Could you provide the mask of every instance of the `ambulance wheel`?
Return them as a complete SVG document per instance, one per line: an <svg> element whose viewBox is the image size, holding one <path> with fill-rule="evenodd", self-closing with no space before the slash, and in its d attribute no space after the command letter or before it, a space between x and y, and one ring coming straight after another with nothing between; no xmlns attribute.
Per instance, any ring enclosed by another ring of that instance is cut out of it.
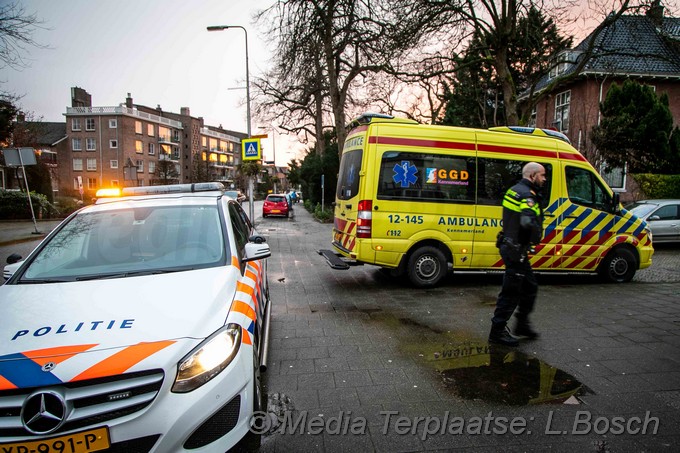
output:
<svg viewBox="0 0 680 453"><path fill-rule="evenodd" d="M631 280L636 272L637 262L633 252L626 248L617 248L610 252L605 258L601 264L599 270L600 275L605 281L619 283L627 282Z"/></svg>
<svg viewBox="0 0 680 453"><path fill-rule="evenodd" d="M419 288L430 288L435 286L445 277L447 270L446 256L437 248L432 246L425 246L419 248L412 253L408 261L407 268L407 273L409 278L413 285Z"/></svg>

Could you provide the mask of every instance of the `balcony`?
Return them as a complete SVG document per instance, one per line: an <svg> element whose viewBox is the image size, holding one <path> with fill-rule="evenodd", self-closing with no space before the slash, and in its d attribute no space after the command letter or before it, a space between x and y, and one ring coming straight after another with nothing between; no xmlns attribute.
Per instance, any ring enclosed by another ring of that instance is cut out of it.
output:
<svg viewBox="0 0 680 453"><path fill-rule="evenodd" d="M160 152L159 155L159 160L179 161L179 153L174 153L170 154L168 153Z"/></svg>
<svg viewBox="0 0 680 453"><path fill-rule="evenodd" d="M144 112L141 112L136 109L132 109L121 105L122 106L90 107L67 107L66 115L69 116L105 115L124 115L147 120L149 121L179 129L183 129L182 123L177 121Z"/></svg>
<svg viewBox="0 0 680 453"><path fill-rule="evenodd" d="M236 143L241 143L241 138L211 130L211 129L204 127L200 128L200 134L203 135L219 139L224 141L228 141Z"/></svg>
<svg viewBox="0 0 680 453"><path fill-rule="evenodd" d="M163 134L162 134L158 136L158 140L160 144L161 143L176 144L180 142L179 137Z"/></svg>

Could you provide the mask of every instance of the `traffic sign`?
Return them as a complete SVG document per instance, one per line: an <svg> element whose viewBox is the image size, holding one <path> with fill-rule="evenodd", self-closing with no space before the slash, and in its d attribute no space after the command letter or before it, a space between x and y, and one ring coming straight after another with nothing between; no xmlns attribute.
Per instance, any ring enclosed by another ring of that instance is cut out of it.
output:
<svg viewBox="0 0 680 453"><path fill-rule="evenodd" d="M241 141L242 147L242 160L245 161L262 160L260 138L256 138L254 139L244 139Z"/></svg>
<svg viewBox="0 0 680 453"><path fill-rule="evenodd" d="M23 147L21 148L7 148L2 150L5 160L6 165L11 166L17 166L15 167L23 166L36 165L37 163L34 149L30 147Z"/></svg>

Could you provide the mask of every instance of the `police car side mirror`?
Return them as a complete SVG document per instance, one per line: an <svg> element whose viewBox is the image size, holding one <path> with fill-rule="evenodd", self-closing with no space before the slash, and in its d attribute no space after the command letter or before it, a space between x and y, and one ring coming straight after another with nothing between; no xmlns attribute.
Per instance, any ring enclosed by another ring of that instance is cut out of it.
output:
<svg viewBox="0 0 680 453"><path fill-rule="evenodd" d="M8 264L13 264L21 260L22 258L23 257L19 254L17 253L13 253L7 257L6 262Z"/></svg>
<svg viewBox="0 0 680 453"><path fill-rule="evenodd" d="M269 257L271 256L271 252L268 244L264 243L246 243L245 246L245 255L243 259L244 262L249 261L257 260Z"/></svg>

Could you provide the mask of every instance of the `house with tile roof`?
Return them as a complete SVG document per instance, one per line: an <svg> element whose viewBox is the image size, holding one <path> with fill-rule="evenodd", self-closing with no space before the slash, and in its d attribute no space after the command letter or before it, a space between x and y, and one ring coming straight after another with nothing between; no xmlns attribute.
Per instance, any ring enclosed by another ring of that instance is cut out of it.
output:
<svg viewBox="0 0 680 453"><path fill-rule="evenodd" d="M545 75L531 92L522 93L517 99L526 106L535 104L528 113L528 125L545 128L553 128L566 134L577 149L600 170L604 170L604 164L590 139L593 126L599 124L600 116L599 105L606 98L608 91L613 84L621 85L625 79L630 79L651 86L657 94L667 93L670 101L670 108L676 127L680 122L680 18L664 17L664 8L657 2L643 15L622 15L617 18L610 16L575 48L566 50L557 55L550 73ZM633 199L635 189L623 168L601 173L613 189L622 192L621 197L624 201Z"/></svg>
<svg viewBox="0 0 680 453"><path fill-rule="evenodd" d="M19 113L13 134L16 146L29 146L34 148L38 162L44 164L49 171L51 184L53 193L58 192L59 179L58 174L58 156L63 155L67 148L66 143L66 122L26 121L23 114ZM2 183L2 188L24 188L23 174L15 168L4 167L0 165L0 179ZM33 191L36 187L28 187Z"/></svg>

